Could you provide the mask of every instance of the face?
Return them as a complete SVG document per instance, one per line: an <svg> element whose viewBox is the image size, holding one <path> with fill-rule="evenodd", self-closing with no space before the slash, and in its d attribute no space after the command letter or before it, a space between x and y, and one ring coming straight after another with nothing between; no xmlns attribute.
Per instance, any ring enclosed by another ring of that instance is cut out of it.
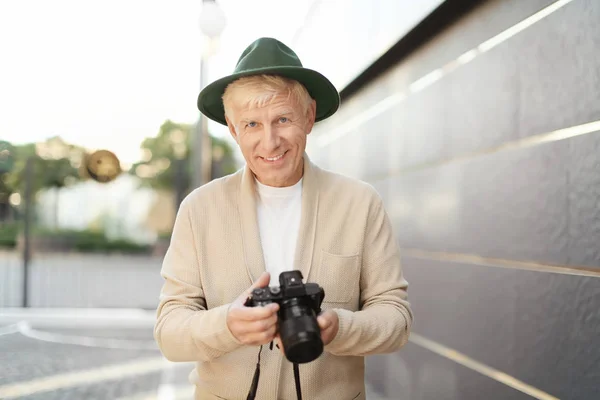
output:
<svg viewBox="0 0 600 400"><path fill-rule="evenodd" d="M248 166L260 182L269 186L280 187L291 186L298 182L303 174L303 156L305 151L307 136L311 131L314 124L316 104L313 100L306 113L302 107L293 100L279 95L272 103L260 108L242 108L232 104L232 114L235 121L226 118L231 133L241 150Z"/></svg>

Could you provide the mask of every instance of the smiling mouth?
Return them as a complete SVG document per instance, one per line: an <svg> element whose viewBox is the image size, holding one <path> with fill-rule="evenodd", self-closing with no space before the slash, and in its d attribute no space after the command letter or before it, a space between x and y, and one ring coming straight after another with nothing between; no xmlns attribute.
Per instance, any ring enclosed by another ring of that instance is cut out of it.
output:
<svg viewBox="0 0 600 400"><path fill-rule="evenodd" d="M274 162L279 160L284 157L284 156L287 152L287 151L285 152L280 154L273 157L262 157L265 161L270 162Z"/></svg>

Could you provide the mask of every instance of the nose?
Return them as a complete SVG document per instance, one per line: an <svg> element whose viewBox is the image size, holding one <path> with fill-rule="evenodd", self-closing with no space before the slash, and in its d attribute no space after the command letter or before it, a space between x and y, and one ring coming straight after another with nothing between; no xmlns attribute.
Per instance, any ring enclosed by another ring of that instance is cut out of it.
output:
<svg viewBox="0 0 600 400"><path fill-rule="evenodd" d="M265 152L269 155L280 146L281 139L278 130L274 127L266 124L263 134L262 142L262 146Z"/></svg>

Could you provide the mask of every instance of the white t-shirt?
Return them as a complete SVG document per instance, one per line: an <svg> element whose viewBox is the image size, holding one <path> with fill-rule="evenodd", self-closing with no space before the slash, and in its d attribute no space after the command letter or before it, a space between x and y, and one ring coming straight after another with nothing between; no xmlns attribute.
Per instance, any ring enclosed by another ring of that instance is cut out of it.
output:
<svg viewBox="0 0 600 400"><path fill-rule="evenodd" d="M270 286L279 286L279 276L281 272L294 269L294 261L296 244L300 223L301 213L302 179L294 185L287 187L275 187L267 186L255 180L258 195L257 204L257 214L261 241L266 269L271 275Z"/></svg>

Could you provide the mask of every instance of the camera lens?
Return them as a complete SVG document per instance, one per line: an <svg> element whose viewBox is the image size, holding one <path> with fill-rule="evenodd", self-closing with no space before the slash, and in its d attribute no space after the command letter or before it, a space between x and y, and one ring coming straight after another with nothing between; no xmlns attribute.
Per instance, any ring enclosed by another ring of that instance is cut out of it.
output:
<svg viewBox="0 0 600 400"><path fill-rule="evenodd" d="M289 361L296 363L307 363L313 361L321 355L323 351L323 345L318 324L312 308L302 300L297 298L293 298L282 303L280 310L280 335L286 356Z"/></svg>

